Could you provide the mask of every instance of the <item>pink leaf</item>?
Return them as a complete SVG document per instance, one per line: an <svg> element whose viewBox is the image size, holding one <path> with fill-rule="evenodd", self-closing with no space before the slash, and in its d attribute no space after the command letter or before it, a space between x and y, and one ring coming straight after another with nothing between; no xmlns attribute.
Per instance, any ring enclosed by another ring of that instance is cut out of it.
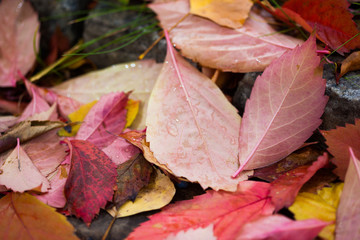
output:
<svg viewBox="0 0 360 240"><path fill-rule="evenodd" d="M186 231L181 231L176 234L171 234L164 240L192 240L196 239L201 240L216 240L218 239L214 236L213 229L213 224L211 224L207 226L208 227L193 229L189 229Z"/></svg>
<svg viewBox="0 0 360 240"><path fill-rule="evenodd" d="M343 191L340 200L336 215L336 240L360 239L360 233L359 229L360 221L360 166L358 158L354 154L353 150L349 147L350 153L350 161L348 169L345 178Z"/></svg>
<svg viewBox="0 0 360 240"><path fill-rule="evenodd" d="M0 6L0 65L0 86L3 87L15 86L17 81L20 77L18 72L24 75L30 70L35 60L35 56L33 44L34 34L38 31L39 23L37 17L37 15L32 8L29 2L21 0L2 0ZM39 44L39 32L37 35L35 42L37 49Z"/></svg>
<svg viewBox="0 0 360 240"><path fill-rule="evenodd" d="M76 139L83 140L87 140L91 142L101 148L105 147L117 138L116 134L120 134L124 129L126 121L126 111L125 107L128 99L127 95L123 93L109 93L101 98L91 109L86 116L83 123L80 128L76 136Z"/></svg>
<svg viewBox="0 0 360 240"><path fill-rule="evenodd" d="M274 61L255 82L250 98L246 104L243 118L240 129L239 158L241 168L237 171L259 168L269 165L280 160L301 146L306 139L310 137L315 129L322 123L320 118L324 110L328 97L324 96L325 88L325 81L322 77L322 70L319 66L320 59L316 54L316 40L313 35L302 45L286 53Z"/></svg>
<svg viewBox="0 0 360 240"><path fill-rule="evenodd" d="M344 180L349 164L350 154L348 150L350 146L353 150L355 156L360 157L360 119L356 119L354 124L346 124L345 127L338 127L329 131L321 131L326 140L326 144L329 146L328 151L333 155L335 159L333 161L337 167L333 172L338 175L340 179Z"/></svg>
<svg viewBox="0 0 360 240"><path fill-rule="evenodd" d="M272 186L270 196L272 197L272 201L275 205L276 211L277 211L284 207L289 207L294 201L299 191L304 184L315 174L317 170L325 166L328 162L328 156L325 152L323 156L319 156L317 161L313 162L311 166L302 166L290 171L286 172L271 183Z"/></svg>
<svg viewBox="0 0 360 240"><path fill-rule="evenodd" d="M237 155L238 137L240 118L236 110L228 101L216 85L182 58L168 42L168 53L163 67L150 97L146 121L147 127L146 137L150 144L150 148L158 162L167 166L175 175L185 177L192 182L199 182L204 189L210 187L217 190L221 189L235 191L239 179L232 179L231 174L238 166ZM246 173L240 179L247 179Z"/></svg>
<svg viewBox="0 0 360 240"><path fill-rule="evenodd" d="M294 221L285 217L281 215L271 215L269 216L264 216L252 222L245 224L240 233L237 239L251 239L253 240L260 239L293 240L301 240L314 239L322 229L330 223L322 221L316 219L312 219L300 221Z"/></svg>
<svg viewBox="0 0 360 240"><path fill-rule="evenodd" d="M118 165L125 162L130 159L135 155L139 153L140 153L140 149L135 146L124 139L122 138L117 138L110 144L101 150L117 165Z"/></svg>
<svg viewBox="0 0 360 240"><path fill-rule="evenodd" d="M197 196L191 200L177 202L164 208L161 212L150 216L150 220L143 223L129 235L128 240L135 239L164 239L169 236L176 234L182 231L206 227L213 224L213 232L217 239L235 239L244 224L253 220L262 215L268 215L272 213L273 207L268 196L270 186L268 183L249 181L245 181L240 183L237 191L233 193L222 191L208 191L205 195Z"/></svg>
<svg viewBox="0 0 360 240"><path fill-rule="evenodd" d="M238 29L233 29L222 27L211 21L203 18L192 15L188 16L175 28L170 33L172 41L181 51L183 55L204 66L224 70L222 71L245 72L262 71L275 59L281 56L286 50L294 48L298 44L302 43L302 41L280 33L271 34L277 32L267 23L266 19L254 12L251 12L243 27ZM164 29L168 30L172 27L184 16L189 12L189 5L188 1L182 0L165 3L150 4L149 7L156 12Z"/></svg>
<svg viewBox="0 0 360 240"><path fill-rule="evenodd" d="M33 163L21 146L20 146L19 139L17 146L5 160L1 165L0 172L0 185L3 185L12 190L18 192L23 192L29 190L35 189L39 187L41 192L46 192L50 187L48 180L43 176Z"/></svg>

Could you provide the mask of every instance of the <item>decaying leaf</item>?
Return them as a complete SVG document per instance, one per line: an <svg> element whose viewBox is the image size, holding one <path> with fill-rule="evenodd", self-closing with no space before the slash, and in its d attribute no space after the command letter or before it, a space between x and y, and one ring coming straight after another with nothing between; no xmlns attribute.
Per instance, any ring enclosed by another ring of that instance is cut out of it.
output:
<svg viewBox="0 0 360 240"><path fill-rule="evenodd" d="M58 240L78 240L74 232L74 227L67 221L65 216L56 212L56 209L52 208L41 202L29 194L10 193L0 199L0 212L1 216L0 225L0 239L13 240L51 239Z"/></svg>
<svg viewBox="0 0 360 240"><path fill-rule="evenodd" d="M132 91L131 96L134 100L141 100L139 113L131 127L138 129L145 129L145 120L148 98L161 68L161 64L157 64L154 60L144 60L142 61L132 62L115 65L105 69L91 72L87 74L67 81L51 89L55 92L61 95L70 97L84 104L96 100L100 99L100 97L111 92L127 92ZM104 86L104 79L106 79L106 83Z"/></svg>
<svg viewBox="0 0 360 240"><path fill-rule="evenodd" d="M207 227L208 225L213 224L213 232L217 239L236 239L244 224L253 220L262 215L269 215L273 212L274 208L268 195L270 186L268 183L249 181L244 181L239 184L237 191L232 193L223 191L208 191L205 194L195 197L191 200L181 201L163 208L161 212L150 216L150 220L141 224L138 228L128 236L127 240L136 239L164 239L171 234L176 234L181 231L185 231L190 229Z"/></svg>
<svg viewBox="0 0 360 240"><path fill-rule="evenodd" d="M159 209L169 204L175 194L175 189L174 185L170 179L164 174L162 174L160 170L156 170L156 173L151 175L151 178L149 184L140 190L134 201L128 201L119 208L116 214L116 206L108 210L108 213L113 216L117 215L118 218L123 217L130 216L138 213L143 212Z"/></svg>
<svg viewBox="0 0 360 240"><path fill-rule="evenodd" d="M319 157L317 161L313 162L311 166L302 166L290 171L285 173L279 177L271 183L272 186L270 195L275 206L277 211L284 207L290 206L294 201L298 193L301 188L316 172L316 171L325 166L328 162L328 157L325 152L324 155Z"/></svg>
<svg viewBox="0 0 360 240"><path fill-rule="evenodd" d="M190 13L203 17L208 18L213 21L220 25L227 27L234 28L238 28L242 27L245 21L248 17L250 10L254 3L250 0L229 0L225 1L221 0L190 0Z"/></svg>
<svg viewBox="0 0 360 240"><path fill-rule="evenodd" d="M3 185L7 188L12 190L16 192L23 192L29 190L38 189L42 192L47 192L50 187L49 181L40 172L33 163L27 154L20 145L20 141L18 141L17 146L6 159L0 159L0 165L1 163L0 172L0 185Z"/></svg>
<svg viewBox="0 0 360 240"><path fill-rule="evenodd" d="M334 239L335 224L336 212L340 199L341 194L343 187L343 183L332 184L332 187L325 187L317 191L317 194L312 193L304 192L299 193L296 198L294 203L289 208L290 211L294 213L296 220L317 219L333 223L326 227L320 232L319 236L324 239L330 240Z"/></svg>
<svg viewBox="0 0 360 240"><path fill-rule="evenodd" d="M337 77L337 81L344 75L349 72L359 70L360 68L360 51L358 51L350 54L341 64L341 69L340 73Z"/></svg>
<svg viewBox="0 0 360 240"><path fill-rule="evenodd" d="M240 118L236 110L229 102L217 86L179 55L172 46L167 37L168 43L168 50L164 65L151 94L149 101L146 123L147 127L146 134L146 139L150 144L150 149L159 163L165 165L177 176L186 178L190 181L199 183L204 189L210 187L216 190L222 189L235 192L238 181L246 179L251 173L247 172L237 179L231 178L231 174L238 168L237 156L238 152L238 135L240 123Z"/></svg>
<svg viewBox="0 0 360 240"><path fill-rule="evenodd" d="M171 30L170 36L174 45L181 50L181 54L204 66L224 71L241 72L249 72L262 71L275 59L279 57L289 49L293 49L297 44L301 44L304 41L279 33L273 34L277 31L272 28L262 16L254 12L251 12L243 27L235 30L226 27L222 27L212 21L192 15L188 16L175 28ZM163 28L168 30L172 27L183 17L189 12L189 4L187 0L180 0L164 3L155 3L148 6L157 14Z"/></svg>
<svg viewBox="0 0 360 240"><path fill-rule="evenodd" d="M356 157L360 158L360 119L356 119L354 124L345 124L345 127L338 127L329 131L321 131L326 140L326 144L329 146L328 150L334 157L333 163L338 167L334 171L334 173L340 177L340 179L344 180L347 169L349 165L350 154L349 153L348 148L351 147Z"/></svg>
<svg viewBox="0 0 360 240"><path fill-rule="evenodd" d="M41 135L51 130L58 128L64 127L66 124L62 122L58 121L25 121L19 123L11 128L5 134L0 136L0 153L10 149L16 146L17 142L17 138L19 138L21 143L24 143L29 140L36 137Z"/></svg>
<svg viewBox="0 0 360 240"><path fill-rule="evenodd" d="M255 82L250 98L246 103L244 114L240 129L239 146L239 153L240 168L237 173L243 169L247 170L264 167L278 161L300 147L312 134L315 129L321 124L321 116L328 99L324 94L325 90L325 81L322 77L322 68L319 67L320 59L316 54L316 39L312 35L304 44L286 53L274 61Z"/></svg>
<svg viewBox="0 0 360 240"><path fill-rule="evenodd" d="M16 85L16 81L22 77L19 73L25 76L35 62L35 53L33 43L38 48L40 38L38 33L39 23L37 15L29 2L21 0L2 0L0 6L0 37L1 35L0 44L0 87L13 87ZM34 34L38 34L34 42Z"/></svg>
<svg viewBox="0 0 360 240"><path fill-rule="evenodd" d="M348 169L345 178L343 190L341 196L339 205L337 209L336 216L336 240L359 239L360 237L360 233L359 229L360 221L360 166L358 158L354 154L354 153L350 147L350 161Z"/></svg>
<svg viewBox="0 0 360 240"><path fill-rule="evenodd" d="M142 101L129 99L128 100L127 104L125 108L127 111L126 119L126 123L125 128L127 128L131 126L135 120L139 111L139 109L141 102Z"/></svg>
<svg viewBox="0 0 360 240"><path fill-rule="evenodd" d="M85 223L89 224L96 214L99 212L100 208L104 208L107 202L112 200L113 193L113 189L116 183L116 177L117 173L115 164L97 147L93 144L87 141L79 140L71 140L69 144L71 159L71 165L69 174L65 186L65 195L67 199L67 208L70 213L82 218Z"/></svg>
<svg viewBox="0 0 360 240"><path fill-rule="evenodd" d="M123 131L126 124L126 111L125 107L127 103L128 99L127 95L122 92L120 93L110 93L101 97L99 101L93 106L85 117L84 121L81 125L75 138L82 140L86 140L93 143L98 147L102 148L106 146L117 138L115 134L119 134Z"/></svg>
<svg viewBox="0 0 360 240"><path fill-rule="evenodd" d="M151 174L153 170L152 165L146 161L142 154L139 154L132 159L131 159L121 164L117 167L117 179L116 181L117 185L117 189L115 192L113 201L117 208L124 204L128 200L134 201L139 191L145 186L149 183Z"/></svg>

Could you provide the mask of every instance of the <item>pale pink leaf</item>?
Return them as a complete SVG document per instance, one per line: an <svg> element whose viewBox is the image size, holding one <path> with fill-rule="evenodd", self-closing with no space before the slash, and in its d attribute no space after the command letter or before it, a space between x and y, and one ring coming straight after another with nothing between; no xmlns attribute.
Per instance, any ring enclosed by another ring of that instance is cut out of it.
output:
<svg viewBox="0 0 360 240"><path fill-rule="evenodd" d="M256 219L262 215L269 215L273 213L274 208L268 195L270 186L268 183L252 181L244 181L240 182L236 192L215 191L211 190L202 195L194 197L192 200L180 201L166 207L159 213L149 216L150 220L143 223L128 236L127 240L138 239L146 240L159 239L165 239L171 235L175 235L182 231L187 231L191 229L203 228L213 224L213 233L219 239L237 239L236 237L240 232L244 224Z"/></svg>
<svg viewBox="0 0 360 240"><path fill-rule="evenodd" d="M272 28L262 16L252 11L242 28L236 29L232 29L220 26L213 22L204 18L192 15L186 17L178 26L171 30L170 35L172 41L181 51L183 55L204 66L225 71L242 72L247 72L262 71L275 59L279 57L288 49L292 49L298 44L302 43L301 40L279 33L273 34L277 31ZM189 4L187 0L179 0L166 3L150 4L149 7L156 12L163 28L168 30L172 27L183 17L189 12Z"/></svg>
<svg viewBox="0 0 360 240"><path fill-rule="evenodd" d="M75 138L79 140L86 140L92 143L101 148L105 147L112 142L117 138L116 134L120 134L124 129L126 122L126 111L125 107L128 99L127 95L122 92L120 93L110 93L100 98L100 99L91 109L86 116Z"/></svg>
<svg viewBox="0 0 360 240"><path fill-rule="evenodd" d="M117 165L123 163L132 158L132 157L140 152L140 149L135 146L124 139L122 138L116 138L114 141L104 148L101 150Z"/></svg>
<svg viewBox="0 0 360 240"><path fill-rule="evenodd" d="M322 68L319 67L320 59L316 54L316 39L312 35L304 44L284 54L278 59L274 60L270 66L265 70L263 74L256 79L250 98L246 103L244 114L240 129L239 146L239 159L241 166L238 172L243 169L247 170L264 167L280 160L298 148L311 136L313 132L321 123L320 117L323 113L328 97L324 96L325 88L325 81L322 77Z"/></svg>
<svg viewBox="0 0 360 240"><path fill-rule="evenodd" d="M3 185L7 188L17 192L23 192L29 190L35 189L39 187L41 192L47 192L50 187L49 181L43 176L33 163L27 154L20 145L18 140L18 145L5 160L1 163L0 172L1 170L0 179L0 185Z"/></svg>
<svg viewBox="0 0 360 240"><path fill-rule="evenodd" d="M143 60L141 61L131 62L112 66L98 71L93 71L89 73L69 80L51 89L53 91L58 94L69 97L83 104L91 102L100 99L100 97L111 92L131 92L131 99L140 100L140 106L139 113L131 127L138 129L145 129L145 119L148 99L162 65L157 63L153 60ZM103 84L105 80L107 84Z"/></svg>
<svg viewBox="0 0 360 240"><path fill-rule="evenodd" d="M348 169L345 178L344 185L336 215L336 228L335 232L336 240L360 239L360 233L359 229L360 223L360 166L358 158L354 154L353 150L349 147L350 155L350 161Z"/></svg>
<svg viewBox="0 0 360 240"><path fill-rule="evenodd" d="M315 219L311 219L300 221L294 221L284 216L280 215L271 215L269 216L263 216L256 220L246 224L243 227L240 234L237 237L237 239L262 240L260 239L293 240L307 240L314 239L322 229L330 223Z"/></svg>
<svg viewBox="0 0 360 240"><path fill-rule="evenodd" d="M30 70L34 63L35 59L35 54L33 45L34 35L38 30L39 26L39 22L37 18L37 15L31 6L30 2L22 0L2 0L0 4L0 73L0 86L3 87L15 86L17 80L21 78L19 74L24 75ZM38 32L35 41L35 45L38 49L39 41L39 34Z"/></svg>
<svg viewBox="0 0 360 240"><path fill-rule="evenodd" d="M70 167L68 164L66 164L58 167L58 168L54 173L50 174L47 178L49 180L51 187L47 193L39 195L34 195L35 197L46 204L55 208L62 208L65 206L66 202L64 191L65 184L66 182Z"/></svg>
<svg viewBox="0 0 360 240"><path fill-rule="evenodd" d="M7 130L12 126L16 124L17 122L18 117L12 116L4 116L0 117L0 135L1 137L1 133L6 131Z"/></svg>
<svg viewBox="0 0 360 240"><path fill-rule="evenodd" d="M317 161L313 162L312 165L308 166L305 165L289 171L285 173L280 176L274 181L270 184L272 185L271 190L270 196L272 197L272 201L275 205L275 211L277 211L284 207L288 207L292 205L299 191L304 184L321 168L325 166L328 162L328 156L325 152L323 156L319 156Z"/></svg>
<svg viewBox="0 0 360 240"><path fill-rule="evenodd" d="M231 174L238 166L237 156L238 152L238 135L240 123L240 118L236 110L228 101L220 90L214 83L185 60L168 43L168 53L163 67L150 97L146 122L147 127L146 138L150 145L150 149L160 164L164 164L177 176L184 177L193 182L199 182L204 189L210 187L216 190L222 189L235 192L238 181L247 179L246 172L238 179L231 178Z"/></svg>
<svg viewBox="0 0 360 240"><path fill-rule="evenodd" d="M37 137L26 143L22 146L30 158L32 159L33 163L37 168L44 176L48 176L50 173L54 172L57 168L65 159L68 154L68 145L60 144L61 138L57 134L58 129L55 129Z"/></svg>
<svg viewBox="0 0 360 240"><path fill-rule="evenodd" d="M171 234L164 240L195 240L193 239L200 240L214 240L218 239L214 236L213 229L213 224L211 224L203 228L191 229L186 230L188 231L181 231L176 234Z"/></svg>

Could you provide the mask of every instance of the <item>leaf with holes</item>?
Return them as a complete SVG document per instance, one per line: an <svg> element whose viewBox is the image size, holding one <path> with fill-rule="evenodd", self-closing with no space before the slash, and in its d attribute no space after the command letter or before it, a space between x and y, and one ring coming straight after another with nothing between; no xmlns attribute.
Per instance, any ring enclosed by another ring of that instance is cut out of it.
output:
<svg viewBox="0 0 360 240"><path fill-rule="evenodd" d="M239 160L241 166L237 173L244 169L247 170L264 167L280 160L297 149L311 136L313 132L321 123L321 116L328 99L324 94L325 90L325 81L322 77L322 68L319 67L320 59L316 54L316 40L313 35L302 45L286 53L272 63L256 80L251 93L250 99L247 100L244 114L240 129L239 146Z"/></svg>
<svg viewBox="0 0 360 240"><path fill-rule="evenodd" d="M99 212L100 208L104 208L107 202L112 200L113 190L116 183L116 177L117 173L115 164L97 147L93 144L87 141L79 140L71 140L69 143L71 159L71 165L69 174L65 186L65 195L67 199L67 208L70 213L80 217L89 225L94 216Z"/></svg>
<svg viewBox="0 0 360 240"><path fill-rule="evenodd" d="M247 178L251 173L245 173L238 179L231 178L231 174L238 166L238 135L240 123L240 118L236 110L229 102L217 86L180 56L174 49L168 39L168 50L166 60L150 97L146 122L147 126L146 139L150 144L150 149L159 163L165 165L177 176L186 178L190 181L199 182L204 189L210 187L216 190L222 189L230 191L235 191L238 182Z"/></svg>

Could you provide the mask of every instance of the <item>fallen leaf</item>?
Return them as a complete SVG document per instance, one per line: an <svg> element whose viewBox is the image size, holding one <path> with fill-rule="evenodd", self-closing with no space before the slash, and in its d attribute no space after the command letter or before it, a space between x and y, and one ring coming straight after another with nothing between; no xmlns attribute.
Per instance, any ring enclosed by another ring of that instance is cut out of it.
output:
<svg viewBox="0 0 360 240"><path fill-rule="evenodd" d="M50 174L47 178L49 180L51 187L47 193L39 195L38 194L34 195L37 199L48 205L52 207L58 208L62 208L65 207L66 202L66 198L64 192L65 185L68 175L70 167L68 164L64 164L66 165L60 165L54 173Z"/></svg>
<svg viewBox="0 0 360 240"><path fill-rule="evenodd" d="M104 148L100 149L117 165L121 164L129 160L134 156L140 153L140 149L128 142L124 139L120 138L116 138L114 141Z"/></svg>
<svg viewBox="0 0 360 240"><path fill-rule="evenodd" d="M279 177L271 183L271 191L270 195L275 206L275 210L278 211L284 207L289 207L294 201L298 193L301 188L316 172L316 171L325 166L328 162L328 156L325 152L323 156L319 156L317 161L313 162L311 166L302 166L290 171L285 173Z"/></svg>
<svg viewBox="0 0 360 240"><path fill-rule="evenodd" d="M146 161L142 154L139 154L132 159L131 159L121 164L117 167L117 179L116 181L117 185L117 189L115 192L113 201L117 208L124 204L128 200L134 201L139 191L145 186L149 183L151 174L153 170L152 165Z"/></svg>
<svg viewBox="0 0 360 240"><path fill-rule="evenodd" d="M270 185L267 183L251 181L244 181L239 183L237 191L232 193L223 191L208 191L205 194L195 197L191 200L181 201L163 208L161 212L150 216L150 220L143 223L130 234L127 239L164 239L171 234L175 234L181 231L185 231L190 229L207 227L208 225L213 224L213 232L217 239L235 239L244 224L253 220L262 215L268 215L272 213L274 208L268 195Z"/></svg>
<svg viewBox="0 0 360 240"><path fill-rule="evenodd" d="M214 236L213 229L213 224L211 224L206 227L202 228L200 227L196 229L189 229L185 231L181 231L176 234L171 234L164 240L190 240L194 239L205 240L216 240L218 239Z"/></svg>
<svg viewBox="0 0 360 240"><path fill-rule="evenodd" d="M256 220L251 222L244 225L237 239L250 239L254 240L261 239L269 239L286 240L290 239L293 240L297 240L314 239L323 228L330 223L322 221L316 219L312 219L300 221L294 221L282 215L275 214L277 215L264 216L260 217Z"/></svg>
<svg viewBox="0 0 360 240"><path fill-rule="evenodd" d="M34 45L38 49L40 37L38 32L39 26L39 22L37 18L37 15L29 2L21 0L2 0L0 6L0 34L1 38L0 43L0 87L15 87L17 81L21 76L19 72L24 76L31 68L35 61ZM34 34L36 34L36 38L34 38Z"/></svg>
<svg viewBox="0 0 360 240"><path fill-rule="evenodd" d="M341 194L343 187L343 183L338 183L330 185L332 187L325 187L317 191L317 194L310 193L306 192L302 192L298 194L296 198L294 203L289 207L289 210L294 213L296 220L317 219L333 223L326 227L320 232L319 236L324 239L330 240L334 239L335 223L336 214L336 210L338 206Z"/></svg>
<svg viewBox="0 0 360 240"><path fill-rule="evenodd" d="M126 119L126 123L125 128L126 128L130 127L135 120L137 115L139 111L140 101L133 100L129 98L127 104L125 108L127 111Z"/></svg>
<svg viewBox="0 0 360 240"><path fill-rule="evenodd" d="M300 15L312 29L306 29L311 32L315 29L321 40L328 44L332 49L336 49L354 36L359 33L355 23L352 19L353 15L350 13L348 8L350 4L345 0L289 0L281 7L284 9L288 9ZM360 37L357 37L336 51L340 53L348 52L353 49L360 47ZM300 25L303 23L295 19Z"/></svg>
<svg viewBox="0 0 360 240"><path fill-rule="evenodd" d="M94 144L98 147L102 148L106 146L117 138L116 134L120 134L124 129L126 122L126 111L125 107L128 99L127 95L122 92L120 93L110 93L104 96L93 106L85 117L84 121L81 125L75 138L81 140L86 140Z"/></svg>
<svg viewBox="0 0 360 240"><path fill-rule="evenodd" d="M344 180L345 176L349 163L350 155L348 149L350 147L353 149L355 156L360 157L360 119L356 119L354 124L345 124L345 127L338 127L329 131L321 131L326 140L326 144L329 146L328 151L336 158L332 162L338 167L334 171L335 174L339 176L341 180Z"/></svg>
<svg viewBox="0 0 360 240"><path fill-rule="evenodd" d="M143 61L131 62L122 64L114 65L108 68L92 72L76 78L67 81L51 89L58 94L72 98L81 103L87 103L98 99L102 96L111 92L127 92L132 91L131 96L134 100L141 100L139 112L132 127L136 129L145 129L145 119L148 99L157 77L161 68L161 64L157 64L154 60L141 60ZM104 79L106 79L106 83L104 86Z"/></svg>
<svg viewBox="0 0 360 240"><path fill-rule="evenodd" d="M67 208L69 212L84 220L85 223L89 225L94 216L99 212L100 208L104 208L107 202L112 200L113 192L113 188L116 183L116 177L117 173L115 164L97 147L91 142L80 140L71 140L69 143L71 162L70 172L65 185L65 195L67 199Z"/></svg>
<svg viewBox="0 0 360 240"><path fill-rule="evenodd" d="M280 161L276 163L266 167L254 170L254 175L252 176L262 179L266 181L271 182L277 179L281 175L286 172L296 168L307 164L317 160L318 156L322 155L320 151L313 147L305 147L294 152Z"/></svg>
<svg viewBox="0 0 360 240"><path fill-rule="evenodd" d="M68 130L68 128L64 128L59 130L58 134L61 136L67 136L65 137L75 136L77 133L80 127L80 124L84 119L90 110L97 102L97 100L96 100L89 103L83 105L78 109L74 112L68 115L68 118L71 122L76 123L76 122L79 123L75 125L70 128L69 127L70 132L66 130Z"/></svg>
<svg viewBox="0 0 360 240"><path fill-rule="evenodd" d="M248 17L250 10L254 3L250 0L230 0L226 1L218 0L190 0L190 13L203 17L207 18L215 22L220 25L227 27L234 28L238 28L242 27L245 21Z"/></svg>
<svg viewBox="0 0 360 240"><path fill-rule="evenodd" d="M0 118L0 135L1 137L1 133L6 131L12 126L16 124L17 120L18 117L12 116L3 116L1 117Z"/></svg>
<svg viewBox="0 0 360 240"><path fill-rule="evenodd" d="M56 212L56 209L52 208L41 202L29 194L10 193L0 199L0 212L1 216L0 227L0 238L8 240L24 240L43 239L66 240L74 240L78 239L75 234L75 228L67 221L65 216Z"/></svg>
<svg viewBox="0 0 360 240"><path fill-rule="evenodd" d="M65 53L66 50L70 49L70 42L67 36L63 34L62 29L58 26L56 26L55 30L52 35L50 39L50 52L46 58L45 62L47 66L48 66L55 62L58 57L58 55Z"/></svg>
<svg viewBox="0 0 360 240"><path fill-rule="evenodd" d="M239 146L239 153L240 168L237 173L243 169L247 170L264 167L280 160L299 148L312 134L315 129L322 123L320 118L323 113L328 97L324 95L326 82L322 77L322 68L319 67L320 59L316 54L316 39L312 35L304 44L284 54L278 59L274 60L270 66L266 69L262 75L257 78L253 87L250 98L246 103L244 114L240 129Z"/></svg>
<svg viewBox="0 0 360 240"><path fill-rule="evenodd" d="M151 94L149 101L146 123L147 127L146 138L150 145L150 149L159 163L165 165L177 176L186 178L190 181L199 183L204 189L210 187L216 190L221 189L231 191L235 191L239 181L247 178L252 173L246 172L238 179L231 178L231 174L238 166L237 156L238 152L238 135L240 123L240 118L236 110L229 102L217 86L185 60L175 51L168 39L168 50L164 65Z"/></svg>
<svg viewBox="0 0 360 240"><path fill-rule="evenodd" d="M224 71L241 72L249 72L262 71L275 59L279 57L289 49L292 49L303 41L280 33L274 34L277 31L271 27L264 18L255 12L251 12L243 27L235 30L220 26L206 19L192 15L188 16L175 28L171 30L170 36L174 45L181 50L183 55L204 66L217 69ZM179 0L166 3L160 3L150 4L149 7L157 14L163 28L168 30L172 27L183 17L189 12L189 3L185 0Z"/></svg>
<svg viewBox="0 0 360 240"><path fill-rule="evenodd" d="M47 192L50 187L49 181L44 177L36 167L23 149L20 145L20 141L18 141L17 146L6 159L0 159L0 165L1 163L0 172L0 185L3 185L7 188L12 190L16 192L22 192L39 188L40 192Z"/></svg>
<svg viewBox="0 0 360 240"><path fill-rule="evenodd" d="M19 138L21 143L25 143L25 142L43 134L51 130L58 128L64 127L66 124L62 122L58 121L25 121L17 124L10 129L4 134L0 136L0 153L10 149L16 146L17 142L17 138Z"/></svg>
<svg viewBox="0 0 360 240"><path fill-rule="evenodd" d="M345 178L343 190L341 195L340 202L337 209L336 216L336 240L356 239L360 239L359 225L360 223L360 197L359 199L360 191L360 171L359 160L354 154L353 150L350 147L350 161L348 169Z"/></svg>
<svg viewBox="0 0 360 240"><path fill-rule="evenodd" d="M156 170L156 173L151 176L149 184L140 190L136 197L134 201L128 201L121 206L117 211L115 207L106 211L114 217L115 215L119 218L134 215L138 213L143 212L159 209L167 205L172 199L175 194L175 189L174 185L170 179L166 175L162 174L160 170Z"/></svg>
<svg viewBox="0 0 360 240"><path fill-rule="evenodd" d="M358 51L352 53L342 61L341 66L340 74L337 77L337 83L341 77L347 73L353 71L359 70L360 68L360 51Z"/></svg>

